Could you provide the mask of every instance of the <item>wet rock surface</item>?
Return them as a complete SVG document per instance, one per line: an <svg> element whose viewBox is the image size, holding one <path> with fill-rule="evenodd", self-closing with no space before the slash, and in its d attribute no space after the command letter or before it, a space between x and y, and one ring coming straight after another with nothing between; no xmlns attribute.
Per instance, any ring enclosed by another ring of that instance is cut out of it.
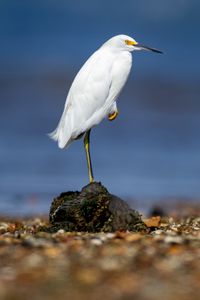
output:
<svg viewBox="0 0 200 300"><path fill-rule="evenodd" d="M53 200L50 210L50 222L51 224L50 231L54 232L60 229L64 229L65 231L104 232L114 232L118 230L141 231L145 231L147 228L143 222L139 213L135 210L130 208L125 201L109 193L105 187L101 185L101 183L94 182L84 187L81 192L69 192L63 193L57 198Z"/></svg>

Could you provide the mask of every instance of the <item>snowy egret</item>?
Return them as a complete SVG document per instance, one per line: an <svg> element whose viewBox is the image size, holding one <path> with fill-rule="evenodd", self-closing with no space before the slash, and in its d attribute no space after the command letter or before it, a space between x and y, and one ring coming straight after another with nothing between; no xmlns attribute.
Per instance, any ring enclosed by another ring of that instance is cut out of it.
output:
<svg viewBox="0 0 200 300"><path fill-rule="evenodd" d="M132 64L132 57L131 52L135 50L149 50L159 53L163 53L159 50L144 46L138 43L131 37L124 35L117 35L107 41L94 53L90 57L79 71L74 80L68 93L63 113L57 127L49 136L53 139L58 142L59 148L65 148L70 145L73 141L78 139L85 134L84 141L84 146L85 148L90 182L94 182L90 153L90 135L91 129L102 121L106 117L112 121L117 117L118 113L116 101L121 91L127 80Z"/></svg>

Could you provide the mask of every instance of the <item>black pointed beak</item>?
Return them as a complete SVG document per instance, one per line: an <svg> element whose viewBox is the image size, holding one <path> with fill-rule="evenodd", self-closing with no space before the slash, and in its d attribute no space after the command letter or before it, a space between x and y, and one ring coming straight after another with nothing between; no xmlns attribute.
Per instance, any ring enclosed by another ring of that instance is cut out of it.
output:
<svg viewBox="0 0 200 300"><path fill-rule="evenodd" d="M163 54L163 52L157 49L145 46L138 43L139 44L134 45L134 47L137 47L142 50L152 51L158 53Z"/></svg>

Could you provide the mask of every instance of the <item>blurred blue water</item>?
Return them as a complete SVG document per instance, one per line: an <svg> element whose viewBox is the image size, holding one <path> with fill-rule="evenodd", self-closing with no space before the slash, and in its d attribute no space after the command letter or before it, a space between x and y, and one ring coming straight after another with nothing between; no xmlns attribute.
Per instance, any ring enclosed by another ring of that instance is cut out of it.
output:
<svg viewBox="0 0 200 300"><path fill-rule="evenodd" d="M200 48L199 29L200 22L199 18L200 2L196 0L154 0L150 1L146 0L127 0L122 2L119 0L103 1L79 0L64 0L56 1L52 0L18 1L4 1L0 1L0 30L1 46L0 50L2 67L0 72L7 72L11 69L14 73L13 67L17 67L16 72L20 70L42 72L43 68L50 68L63 69L67 66L74 70L74 66L79 66L102 42L114 35L121 33L132 35L139 41L163 49L167 54L165 58L156 63L153 57L146 55L138 57L139 64L138 73L159 71L165 74L187 75L194 76L195 72L199 74L199 52Z"/></svg>
<svg viewBox="0 0 200 300"><path fill-rule="evenodd" d="M145 205L151 205L153 200L168 197L186 197L198 199L200 194L200 132L200 102L199 58L200 46L199 31L200 21L198 15L200 5L198 1L179 0L175 2L158 0L150 1L78 1L41 1L0 1L0 37L1 41L0 54L0 137L0 207L1 213L15 214L47 212L52 197L65 190L79 189L87 183L87 173L82 141L77 141L66 151L61 151L45 134L54 129L60 117L71 81L86 58L108 38L119 33L130 34L140 42L162 49L167 53L163 56L147 53L135 53L134 58L134 67L129 81L119 100L120 115L114 123L105 121L92 131L92 155L96 180L102 181L111 192L127 198L145 199Z"/></svg>

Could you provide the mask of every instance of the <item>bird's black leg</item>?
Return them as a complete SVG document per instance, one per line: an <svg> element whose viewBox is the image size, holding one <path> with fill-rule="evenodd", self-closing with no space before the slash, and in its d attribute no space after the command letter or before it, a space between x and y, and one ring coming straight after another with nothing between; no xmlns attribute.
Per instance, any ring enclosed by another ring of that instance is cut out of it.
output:
<svg viewBox="0 0 200 300"><path fill-rule="evenodd" d="M91 129L87 131L84 138L84 144L86 155L87 163L88 167L89 179L90 183L94 182L94 180L92 166L90 154L90 135Z"/></svg>

